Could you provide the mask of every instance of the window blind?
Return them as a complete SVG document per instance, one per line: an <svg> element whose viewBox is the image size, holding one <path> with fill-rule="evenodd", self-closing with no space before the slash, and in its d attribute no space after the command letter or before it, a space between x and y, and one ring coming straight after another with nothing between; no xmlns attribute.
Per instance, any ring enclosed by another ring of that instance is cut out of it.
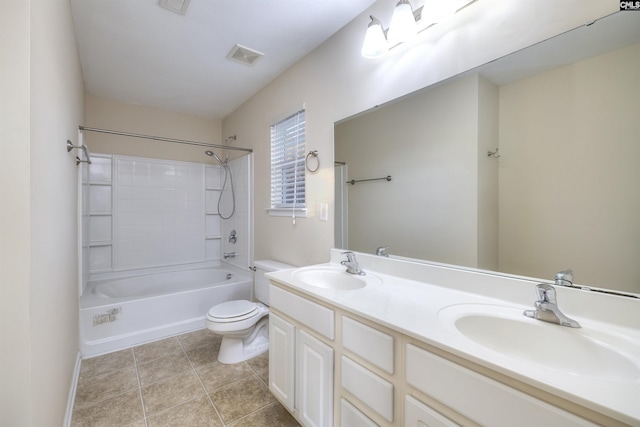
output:
<svg viewBox="0 0 640 427"><path fill-rule="evenodd" d="M302 110L271 126L271 209L305 209L305 110Z"/></svg>

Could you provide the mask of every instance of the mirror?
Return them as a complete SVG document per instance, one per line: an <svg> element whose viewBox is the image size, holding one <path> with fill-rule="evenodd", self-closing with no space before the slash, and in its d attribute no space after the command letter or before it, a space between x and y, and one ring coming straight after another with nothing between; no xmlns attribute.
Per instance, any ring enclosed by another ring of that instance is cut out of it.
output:
<svg viewBox="0 0 640 427"><path fill-rule="evenodd" d="M552 280L556 272L573 268L577 284L640 294L640 190L640 61L640 13L619 12L412 94L341 121L335 124L336 195L336 247L371 253L378 247L387 245L390 256L400 256Z"/></svg>

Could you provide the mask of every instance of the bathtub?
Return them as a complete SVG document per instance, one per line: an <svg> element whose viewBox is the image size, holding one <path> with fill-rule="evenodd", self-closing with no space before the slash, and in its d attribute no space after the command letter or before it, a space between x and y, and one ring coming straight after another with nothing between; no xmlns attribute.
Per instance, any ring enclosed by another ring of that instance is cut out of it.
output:
<svg viewBox="0 0 640 427"><path fill-rule="evenodd" d="M80 299L80 349L83 357L106 353L158 339L203 328L206 313L213 306L222 302L238 299L252 299L252 278L250 274L231 266L226 266L144 274L131 277L120 277L89 281Z"/></svg>

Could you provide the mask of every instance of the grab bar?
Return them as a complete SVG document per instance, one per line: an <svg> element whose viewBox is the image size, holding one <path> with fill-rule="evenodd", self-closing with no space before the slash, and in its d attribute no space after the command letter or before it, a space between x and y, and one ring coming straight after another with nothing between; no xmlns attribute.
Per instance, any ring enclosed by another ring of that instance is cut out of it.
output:
<svg viewBox="0 0 640 427"><path fill-rule="evenodd" d="M355 185L355 183L360 182L370 181L381 180L391 181L393 179L392 178L389 174L388 176L380 178L376 178L366 179L357 180L353 179L349 181L346 181L347 184Z"/></svg>
<svg viewBox="0 0 640 427"><path fill-rule="evenodd" d="M83 162L89 164L93 163L91 162L90 153L88 148L85 144L79 145L73 145L73 143L69 140L68 139L66 144L67 150L67 152L69 152L73 149L82 149L84 153L86 160L83 160L78 157L80 156L76 156L76 165L78 165Z"/></svg>

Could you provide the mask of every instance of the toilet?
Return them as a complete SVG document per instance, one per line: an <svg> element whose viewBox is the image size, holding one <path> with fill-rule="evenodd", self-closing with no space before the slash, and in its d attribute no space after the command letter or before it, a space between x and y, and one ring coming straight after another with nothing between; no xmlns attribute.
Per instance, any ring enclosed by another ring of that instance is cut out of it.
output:
<svg viewBox="0 0 640 427"><path fill-rule="evenodd" d="M223 337L218 356L218 362L226 364L233 364L241 362L262 354L268 350L269 280L264 273L294 268L294 266L271 260L255 261L254 291L256 302L245 300L234 300L215 305L208 312L206 316L206 328Z"/></svg>

